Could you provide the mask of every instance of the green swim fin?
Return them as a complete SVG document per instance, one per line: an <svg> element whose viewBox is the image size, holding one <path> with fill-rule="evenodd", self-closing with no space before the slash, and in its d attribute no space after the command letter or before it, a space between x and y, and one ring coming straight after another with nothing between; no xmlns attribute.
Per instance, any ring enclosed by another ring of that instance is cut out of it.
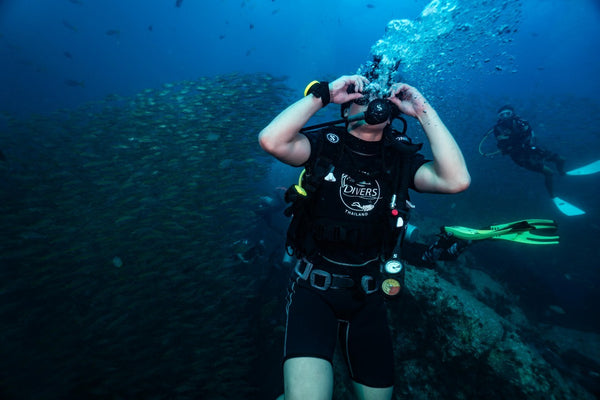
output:
<svg viewBox="0 0 600 400"><path fill-rule="evenodd" d="M523 231L521 232L509 233L495 237L492 239L506 240L520 243L529 244L543 245L552 244L559 244L559 236L554 235L550 236L542 235L538 235L530 231Z"/></svg>
<svg viewBox="0 0 600 400"><path fill-rule="evenodd" d="M496 230L500 230L508 228L515 230L520 230L543 229L555 229L558 227L555 221L550 219L526 219L507 223L495 225L490 226L490 229Z"/></svg>
<svg viewBox="0 0 600 400"><path fill-rule="evenodd" d="M477 229L459 226L446 226L442 228L447 232L451 233L457 238L465 240L482 240L492 238L497 235L510 232L510 228L502 230L481 229Z"/></svg>
<svg viewBox="0 0 600 400"><path fill-rule="evenodd" d="M505 240L528 244L535 244L539 245L546 244L559 244L559 236L553 234L558 227L555 221L544 219L529 219L495 226L505 230L507 225L511 227L511 231L494 237L493 239Z"/></svg>
<svg viewBox="0 0 600 400"><path fill-rule="evenodd" d="M480 229L475 229L458 226L449 226L442 228L447 232L452 233L456 238L467 240L477 240L492 239L505 240L528 244L555 244L559 243L559 236L555 235L546 235L547 231L555 231L557 228L555 221L546 219L529 219L494 225Z"/></svg>

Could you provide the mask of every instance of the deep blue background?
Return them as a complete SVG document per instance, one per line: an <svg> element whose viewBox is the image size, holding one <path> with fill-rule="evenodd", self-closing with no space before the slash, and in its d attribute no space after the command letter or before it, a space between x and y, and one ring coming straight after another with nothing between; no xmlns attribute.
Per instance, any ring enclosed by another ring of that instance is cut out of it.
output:
<svg viewBox="0 0 600 400"><path fill-rule="evenodd" d="M81 4L67 0L1 0L0 5L0 58L2 62L0 110L15 112L47 110L60 106L70 106L101 98L108 93L128 94L166 82L234 71L249 72L257 71L289 76L292 83L303 87L305 82L327 74L353 73L368 56L370 47L382 36L386 24L390 19L416 18L427 3L421 0L403 1L376 0L295 2L290 0L230 0L206 1L184 0L180 8L175 8L175 0L107 0L101 1L81 0ZM598 99L600 84L597 74L600 69L600 10L596 0L553 0L529 1L524 2L522 20L511 51L519 72L477 76L466 70L472 80L471 88L475 93L499 90L526 96L534 92L557 96L563 93L577 93ZM65 78L85 82L85 88L65 86ZM106 35L109 29L120 30L120 35ZM76 32L66 27L64 21L76 28ZM72 59L65 56L64 52L71 53Z"/></svg>

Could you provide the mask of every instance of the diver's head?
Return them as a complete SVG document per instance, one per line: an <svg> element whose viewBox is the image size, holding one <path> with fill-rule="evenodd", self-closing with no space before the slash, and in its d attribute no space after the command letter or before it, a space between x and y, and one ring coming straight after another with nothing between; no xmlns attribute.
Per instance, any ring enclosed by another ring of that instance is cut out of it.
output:
<svg viewBox="0 0 600 400"><path fill-rule="evenodd" d="M510 120L514 117L515 114L514 109L511 105L504 105L498 110L497 115L498 119L500 122Z"/></svg>

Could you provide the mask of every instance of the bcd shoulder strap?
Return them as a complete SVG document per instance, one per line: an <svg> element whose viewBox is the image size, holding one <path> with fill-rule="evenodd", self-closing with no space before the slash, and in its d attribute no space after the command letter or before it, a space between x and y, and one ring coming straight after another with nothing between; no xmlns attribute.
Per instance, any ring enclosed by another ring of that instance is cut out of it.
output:
<svg viewBox="0 0 600 400"><path fill-rule="evenodd" d="M316 250L316 245L310 232L311 206L315 193L327 175L331 171L335 161L341 157L343 148L342 136L339 130L334 128L319 132L325 136L319 139L314 158L306 164L297 185L290 186L285 195L285 201L292 204L283 212L287 216L293 216L287 231L286 250L290 256L294 256L299 258L312 255Z"/></svg>
<svg viewBox="0 0 600 400"><path fill-rule="evenodd" d="M411 178L411 158L423 146L420 144L412 144L409 138L399 136L389 138L392 142L388 143L388 147L391 151L393 161L390 172L392 180L392 195L389 201L389 215L381 251L382 255L387 259L393 254L400 258L399 254L409 218L410 217L411 205L408 191Z"/></svg>
<svg viewBox="0 0 600 400"><path fill-rule="evenodd" d="M343 137L343 133L338 129L322 130L323 137L319 140L319 145L316 151L316 155L312 164L305 165L305 174L302 181L302 185L308 193L312 193L316 191L321 184L323 180L328 174L332 172L334 163L339 160L342 156L344 142Z"/></svg>

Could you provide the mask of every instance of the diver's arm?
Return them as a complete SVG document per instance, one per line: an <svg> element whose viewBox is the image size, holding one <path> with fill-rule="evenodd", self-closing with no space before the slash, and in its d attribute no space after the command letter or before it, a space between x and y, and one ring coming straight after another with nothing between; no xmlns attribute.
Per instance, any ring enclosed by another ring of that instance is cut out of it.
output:
<svg viewBox="0 0 600 400"><path fill-rule="evenodd" d="M417 171L414 178L415 188L423 192L446 193L456 193L466 190L470 184L470 176L462 153L458 145L436 112L418 90L406 84L401 84L393 88L389 100L398 106L401 112L414 117L418 119L428 138L433 156L433 161L422 165Z"/></svg>
<svg viewBox="0 0 600 400"><path fill-rule="evenodd" d="M470 184L470 176L462 153L458 145L451 134L443 123L434 109L430 105L426 104L421 115L417 117L423 128L428 138L433 156L433 161L422 165L417 171L414 178L416 189L423 192L456 193L466 190Z"/></svg>
<svg viewBox="0 0 600 400"><path fill-rule="evenodd" d="M263 149L283 162L293 166L299 166L306 162L310 155L310 144L307 138L298 132L317 111L323 107L322 99L309 95L299 100L284 110L259 133L259 143ZM330 98L331 103L341 104L361 97L362 88L369 82L364 77L357 75L351 76L342 76L329 84ZM347 93L347 89L350 85L355 85L356 93Z"/></svg>
<svg viewBox="0 0 600 400"><path fill-rule="evenodd" d="M531 126L528 121L521 119L521 120L523 124L523 131L525 132L526 138L525 136L526 144L531 147L535 145L535 137L534 132Z"/></svg>
<svg viewBox="0 0 600 400"><path fill-rule="evenodd" d="M265 151L274 156L281 161L292 166L299 166L308 160L310 153L310 143L306 137L298 132L317 111L321 109L323 105L321 99L310 95L299 100L288 107L270 122L259 134L259 141L260 145Z"/></svg>

